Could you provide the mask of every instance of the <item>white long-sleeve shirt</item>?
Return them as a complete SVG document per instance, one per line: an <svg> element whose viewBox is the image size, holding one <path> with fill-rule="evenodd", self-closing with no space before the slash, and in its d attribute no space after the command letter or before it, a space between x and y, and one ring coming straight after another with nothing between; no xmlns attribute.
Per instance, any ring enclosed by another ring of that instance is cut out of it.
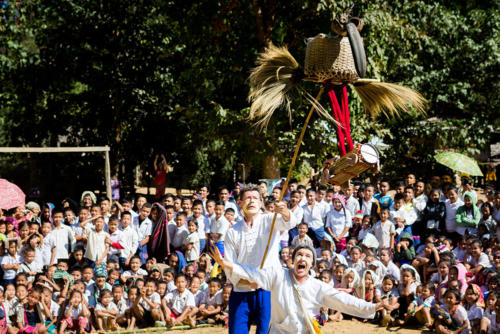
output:
<svg viewBox="0 0 500 334"><path fill-rule="evenodd" d="M326 217L326 223L325 227L330 227L334 235L339 235L343 232L346 227L348 228L352 227L352 217L349 210L342 210L338 211L335 209L331 209L328 213ZM344 237L348 237L349 233L347 231Z"/></svg>
<svg viewBox="0 0 500 334"><path fill-rule="evenodd" d="M213 218L210 224L210 233L219 234L221 235L219 239L213 241L216 242L222 242L225 240L225 236L230 226L229 222L222 214L220 218L219 216L219 219Z"/></svg>
<svg viewBox="0 0 500 334"><path fill-rule="evenodd" d="M337 290L330 285L314 278L310 277L304 282L300 284L296 281L294 275L291 279L288 269L284 269L280 267L268 267L263 269L259 269L245 265L233 264L233 276L255 282L263 289L271 291L271 316L269 333L275 334L280 333L308 333L307 326L304 320L304 315L294 292L293 284L295 284L302 300L303 305L309 319L318 314L322 306L329 308L358 317L367 318L373 318L375 314L376 305Z"/></svg>
<svg viewBox="0 0 500 334"><path fill-rule="evenodd" d="M324 226L324 220L329 210L329 208L325 205L315 202L313 207L311 209L308 203L302 207L303 211L303 216L304 222L306 222L309 227L315 230Z"/></svg>
<svg viewBox="0 0 500 334"><path fill-rule="evenodd" d="M255 267L259 267L264 255L274 213L270 213L266 214L258 213L254 219L251 227L248 226L244 220L240 221L227 231L225 241L224 258L234 263L241 263ZM264 266L264 268L269 267L280 267L278 252L279 248L280 235L279 231L284 231L295 227L296 223L295 216L290 213L290 219L287 223L278 213L276 220L273 234ZM234 290L238 292L247 292L252 290L248 287L238 286L239 277L234 277L230 271L226 271L226 275L235 287Z"/></svg>
<svg viewBox="0 0 500 334"><path fill-rule="evenodd" d="M123 229L122 232L122 241L121 245L125 248L120 250L120 257L127 258L129 257L131 253L134 254L136 253L139 243L138 239L138 235L131 225L130 225Z"/></svg>

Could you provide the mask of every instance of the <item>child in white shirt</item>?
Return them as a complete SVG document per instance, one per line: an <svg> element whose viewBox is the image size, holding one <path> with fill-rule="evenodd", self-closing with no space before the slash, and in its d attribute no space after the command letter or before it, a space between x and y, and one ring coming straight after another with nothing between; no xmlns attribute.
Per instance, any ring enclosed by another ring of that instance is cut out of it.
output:
<svg viewBox="0 0 500 334"><path fill-rule="evenodd" d="M162 306L167 324L170 326L178 325L183 323L188 325L193 328L196 326L195 312L197 311L193 294L187 289L187 280L185 274L179 274L176 278L176 285L177 289L172 292L167 294L162 301Z"/></svg>
<svg viewBox="0 0 500 334"><path fill-rule="evenodd" d="M197 230L198 226L197 220L193 219L187 223L188 227L188 232L189 232L188 236L184 239L183 244L185 251L185 257L187 262L193 262L199 259L200 251L200 242L199 235Z"/></svg>

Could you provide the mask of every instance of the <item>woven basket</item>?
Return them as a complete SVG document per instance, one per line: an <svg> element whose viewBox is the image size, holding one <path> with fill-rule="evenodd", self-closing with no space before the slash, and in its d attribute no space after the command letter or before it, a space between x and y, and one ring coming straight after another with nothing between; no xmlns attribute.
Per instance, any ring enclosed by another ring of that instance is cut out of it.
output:
<svg viewBox="0 0 500 334"><path fill-rule="evenodd" d="M328 80L340 83L352 82L359 79L356 69L349 41L347 37L336 36L332 36L324 34L319 34L316 36L308 39L306 52L304 72L306 76L306 80L321 82Z"/></svg>

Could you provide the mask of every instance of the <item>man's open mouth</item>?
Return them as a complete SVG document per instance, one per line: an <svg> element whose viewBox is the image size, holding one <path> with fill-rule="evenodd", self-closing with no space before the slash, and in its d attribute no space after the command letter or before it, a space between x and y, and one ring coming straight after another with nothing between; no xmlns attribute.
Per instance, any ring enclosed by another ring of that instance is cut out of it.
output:
<svg viewBox="0 0 500 334"><path fill-rule="evenodd" d="M305 270L306 269L306 265L302 264L298 264L297 267L298 269Z"/></svg>

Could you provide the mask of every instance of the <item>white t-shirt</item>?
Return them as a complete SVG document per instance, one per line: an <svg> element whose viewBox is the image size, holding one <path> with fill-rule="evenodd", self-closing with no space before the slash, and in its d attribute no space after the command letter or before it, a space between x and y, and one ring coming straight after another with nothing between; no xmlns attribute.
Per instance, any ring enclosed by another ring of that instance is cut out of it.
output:
<svg viewBox="0 0 500 334"><path fill-rule="evenodd" d="M53 233L49 233L48 235L43 238L43 241L41 246L41 250L43 262L43 265L49 265L50 263L51 258L52 254L52 249L56 247L56 244Z"/></svg>
<svg viewBox="0 0 500 334"><path fill-rule="evenodd" d="M100 303L97 304L95 308L95 310L96 310L119 311L118 308L114 302L110 302L107 307Z"/></svg>
<svg viewBox="0 0 500 334"><path fill-rule="evenodd" d="M230 224L228 220L223 215L217 219L213 218L210 224L210 233L219 234L221 235L219 239L215 240L214 238L214 242L220 242L224 241L224 238L226 233L230 226Z"/></svg>
<svg viewBox="0 0 500 334"><path fill-rule="evenodd" d="M472 256L470 258L470 264L472 268L474 268L480 265L481 266L484 268L488 268L492 266L488 257L485 253L481 252L480 255L478 259Z"/></svg>
<svg viewBox="0 0 500 334"><path fill-rule="evenodd" d="M459 305L455 312L451 317L456 323L458 327L461 327L468 318L467 312L463 306ZM464 330L459 334L468 334L470 330L470 323L469 321L469 326ZM450 312L445 304L441 306L446 312Z"/></svg>
<svg viewBox="0 0 500 334"><path fill-rule="evenodd" d="M140 267L136 273L135 274L132 270L128 270L124 272L123 272L122 276L125 277L137 277L139 275L143 276L147 276L148 274L149 273L145 270L141 268Z"/></svg>
<svg viewBox="0 0 500 334"><path fill-rule="evenodd" d="M3 255L1 262L2 268L4 272L3 277L4 280L11 280L15 278L17 271L18 270L13 269L9 269L7 270L3 269L3 265L21 264L20 263L20 258L17 254L13 257L8 254L4 256Z"/></svg>
<svg viewBox="0 0 500 334"><path fill-rule="evenodd" d="M167 294L164 298L166 301L168 307L174 314L178 315L183 313L187 306L195 307L195 300L193 295L190 291L186 289L181 295L177 289L172 292Z"/></svg>
<svg viewBox="0 0 500 334"><path fill-rule="evenodd" d="M146 296L146 297L151 303L160 305L161 303L161 298L159 294L155 292L149 296ZM139 305L141 305L145 311L151 311L151 308L149 304L141 297L140 298Z"/></svg>
<svg viewBox="0 0 500 334"><path fill-rule="evenodd" d="M87 242L86 251L84 257L92 261L97 261L103 254L107 246L105 242L106 238L109 238L109 234L104 231L97 232L90 224L86 224L84 228L84 232L87 237Z"/></svg>
<svg viewBox="0 0 500 334"><path fill-rule="evenodd" d="M185 239L189 234L189 232L187 229L186 224L185 224L180 227L177 227L177 229L173 238L171 236L171 242L174 247L175 248L179 248L182 246Z"/></svg>
<svg viewBox="0 0 500 334"><path fill-rule="evenodd" d="M204 303L205 294L204 293L201 289L194 293L190 290L194 297L196 307L200 307L201 304Z"/></svg>

